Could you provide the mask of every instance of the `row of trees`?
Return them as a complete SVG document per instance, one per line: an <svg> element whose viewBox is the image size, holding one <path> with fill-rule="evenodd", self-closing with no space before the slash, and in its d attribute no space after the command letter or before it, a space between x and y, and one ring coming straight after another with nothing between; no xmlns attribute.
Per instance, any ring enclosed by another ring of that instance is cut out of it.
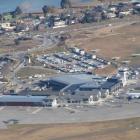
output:
<svg viewBox="0 0 140 140"><path fill-rule="evenodd" d="M11 14L14 18L15 17L23 13L22 8L21 10L20 6L17 6L15 10L11 12Z"/></svg>
<svg viewBox="0 0 140 140"><path fill-rule="evenodd" d="M61 0L61 1L60 5L62 9L69 8L71 8L71 1L69 0Z"/></svg>
<svg viewBox="0 0 140 140"><path fill-rule="evenodd" d="M5 14L12 14L10 15L14 18L19 15L23 13L22 9L18 6L17 6L15 10L10 12L6 13ZM1 21L5 20L4 16L5 15L3 14L0 14L0 21Z"/></svg>
<svg viewBox="0 0 140 140"><path fill-rule="evenodd" d="M61 0L60 5L62 9L72 8L71 7L71 1L69 0ZM51 9L49 6L45 5L42 7L42 10L45 17L47 14Z"/></svg>
<svg viewBox="0 0 140 140"><path fill-rule="evenodd" d="M62 9L71 8L71 1L69 0L61 0L60 5ZM23 12L20 6L17 6L15 10L11 12L10 12L13 18L14 18L19 15L23 13ZM50 12L52 9L52 8L46 5L42 7L42 10L45 17L49 11ZM0 14L0 20L4 19L3 18L2 14L1 16Z"/></svg>

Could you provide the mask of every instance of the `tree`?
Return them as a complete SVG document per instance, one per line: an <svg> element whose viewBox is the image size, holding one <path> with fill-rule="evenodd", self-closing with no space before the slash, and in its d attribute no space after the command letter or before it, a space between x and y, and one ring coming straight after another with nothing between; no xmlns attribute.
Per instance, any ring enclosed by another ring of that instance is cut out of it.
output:
<svg viewBox="0 0 140 140"><path fill-rule="evenodd" d="M71 3L70 0L61 0L61 3L60 4L62 9L70 8L71 7Z"/></svg>
<svg viewBox="0 0 140 140"><path fill-rule="evenodd" d="M21 8L20 8L18 5L14 11L10 12L11 14L14 18L18 15L19 15L23 13Z"/></svg>
<svg viewBox="0 0 140 140"><path fill-rule="evenodd" d="M0 13L0 21L2 21L3 17L2 13L1 15Z"/></svg>
<svg viewBox="0 0 140 140"><path fill-rule="evenodd" d="M39 31L39 24L38 24L34 26L33 30L35 31Z"/></svg>
<svg viewBox="0 0 140 140"><path fill-rule="evenodd" d="M19 39L14 39L15 45L19 45L20 43Z"/></svg>
<svg viewBox="0 0 140 140"><path fill-rule="evenodd" d="M42 8L43 13L45 17L46 17L46 16L49 11L49 9L47 5L44 5Z"/></svg>
<svg viewBox="0 0 140 140"><path fill-rule="evenodd" d="M16 18L16 14L15 11L13 11L9 13L11 14L13 18Z"/></svg>
<svg viewBox="0 0 140 140"><path fill-rule="evenodd" d="M97 0L102 3L106 1L104 0Z"/></svg>
<svg viewBox="0 0 140 140"><path fill-rule="evenodd" d="M94 13L88 12L88 11L84 13L84 16L82 20L82 23L90 23L94 22L95 18L94 20L95 16Z"/></svg>
<svg viewBox="0 0 140 140"><path fill-rule="evenodd" d="M28 16L30 18L34 17L33 16L32 13L29 13Z"/></svg>
<svg viewBox="0 0 140 140"><path fill-rule="evenodd" d="M15 12L16 15L19 15L23 13L21 8L18 6L17 6L14 12Z"/></svg>
<svg viewBox="0 0 140 140"><path fill-rule="evenodd" d="M50 15L49 22L49 27L53 27L54 26L55 18L53 15L51 17Z"/></svg>

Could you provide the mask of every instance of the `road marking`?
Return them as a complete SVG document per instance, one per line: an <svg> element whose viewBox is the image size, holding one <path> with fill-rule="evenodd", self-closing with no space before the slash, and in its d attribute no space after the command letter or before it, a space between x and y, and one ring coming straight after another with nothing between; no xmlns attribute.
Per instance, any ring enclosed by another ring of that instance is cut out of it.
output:
<svg viewBox="0 0 140 140"><path fill-rule="evenodd" d="M30 114L36 114L42 110L43 108L42 109L41 107L37 109Z"/></svg>
<svg viewBox="0 0 140 140"><path fill-rule="evenodd" d="M1 111L6 107L0 107L0 111Z"/></svg>

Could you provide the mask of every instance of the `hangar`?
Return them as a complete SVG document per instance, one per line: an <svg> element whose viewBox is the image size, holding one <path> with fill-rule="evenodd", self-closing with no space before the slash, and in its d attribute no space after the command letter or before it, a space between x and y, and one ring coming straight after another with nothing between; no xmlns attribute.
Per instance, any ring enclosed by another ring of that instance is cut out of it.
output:
<svg viewBox="0 0 140 140"><path fill-rule="evenodd" d="M44 106L49 106L53 107L57 106L57 99L55 98L44 96L29 96L13 95L4 95L0 96L0 106L42 106L46 107Z"/></svg>

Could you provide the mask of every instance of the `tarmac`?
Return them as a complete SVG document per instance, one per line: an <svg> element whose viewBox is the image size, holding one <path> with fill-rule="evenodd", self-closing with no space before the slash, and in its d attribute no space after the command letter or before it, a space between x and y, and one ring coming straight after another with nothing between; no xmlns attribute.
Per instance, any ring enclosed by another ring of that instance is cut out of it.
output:
<svg viewBox="0 0 140 140"><path fill-rule="evenodd" d="M119 100L119 103L117 100L112 102L113 101L106 102L100 105L94 106L96 105L90 106L82 106L74 105L67 107L52 108L34 107L10 107L8 106L0 107L0 129L3 128L4 130L9 123L10 122L14 120L15 122L19 124L46 124L65 123L71 123L90 122L105 121L109 120L113 120L124 119L129 118L140 117L140 109L139 111L140 104L140 100L136 100L131 102L126 101L124 102Z"/></svg>

